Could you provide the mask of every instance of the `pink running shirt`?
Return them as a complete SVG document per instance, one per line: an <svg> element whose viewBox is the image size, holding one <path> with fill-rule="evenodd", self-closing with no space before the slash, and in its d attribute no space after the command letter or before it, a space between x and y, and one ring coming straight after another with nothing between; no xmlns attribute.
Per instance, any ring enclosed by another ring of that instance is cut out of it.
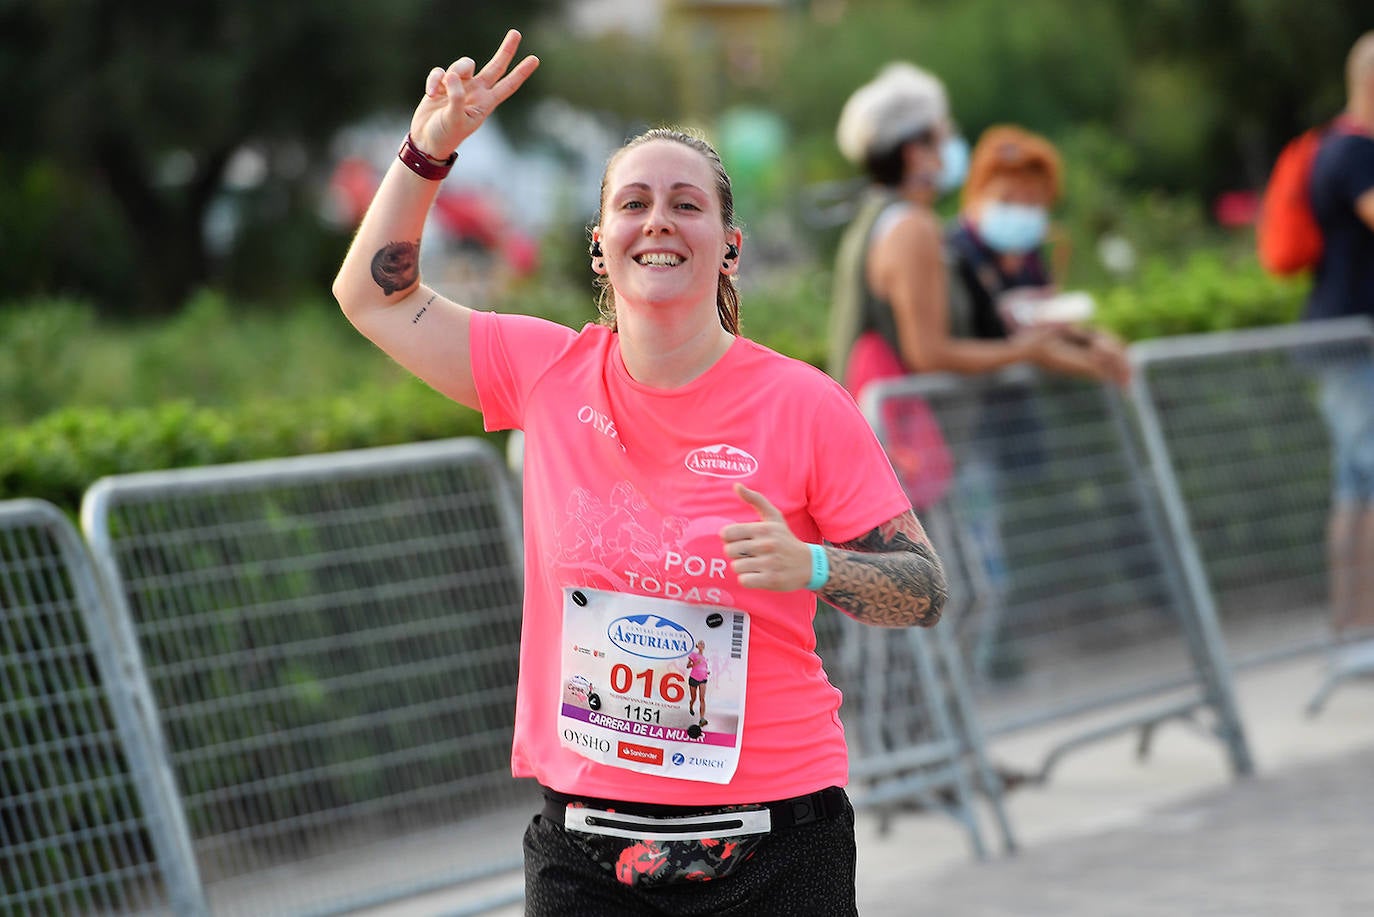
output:
<svg viewBox="0 0 1374 917"><path fill-rule="evenodd" d="M847 782L848 754L838 712L841 693L828 681L815 650L815 596L810 591L778 592L741 588L724 554L719 532L728 523L758 520L757 513L732 491L736 481L764 494L783 514L795 535L807 542L852 540L911 508L880 445L850 396L822 371L739 337L714 367L683 387L665 391L633 381L621 360L616 333L592 324L580 332L534 317L478 312L471 316L471 361L486 429L520 428L526 432L524 463L525 590L512 771L563 793L628 801L688 805L723 805L783 799ZM563 687L560 683L562 604L565 585L617 591L738 608L751 615L747 704L738 769L728 784L660 777L595 762L561 746L556 723Z"/></svg>

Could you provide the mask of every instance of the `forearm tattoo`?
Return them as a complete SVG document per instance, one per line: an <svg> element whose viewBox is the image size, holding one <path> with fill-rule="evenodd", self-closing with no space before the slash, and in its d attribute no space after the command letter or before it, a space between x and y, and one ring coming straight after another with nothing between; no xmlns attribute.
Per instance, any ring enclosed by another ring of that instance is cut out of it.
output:
<svg viewBox="0 0 1374 917"><path fill-rule="evenodd" d="M398 291L408 289L419 280L419 246L418 242L396 242L390 243L376 252L371 263L371 273L374 280L387 296Z"/></svg>
<svg viewBox="0 0 1374 917"><path fill-rule="evenodd" d="M830 578L818 595L863 623L889 627L930 626L938 622L947 598L947 585L943 568L913 512L908 511L856 539L830 548Z"/></svg>

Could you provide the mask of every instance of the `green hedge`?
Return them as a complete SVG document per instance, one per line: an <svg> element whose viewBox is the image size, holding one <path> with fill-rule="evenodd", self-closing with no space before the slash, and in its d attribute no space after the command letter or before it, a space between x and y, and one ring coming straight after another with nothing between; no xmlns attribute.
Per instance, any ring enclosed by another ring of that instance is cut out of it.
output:
<svg viewBox="0 0 1374 917"><path fill-rule="evenodd" d="M214 464L343 450L457 436L484 435L480 415L447 399L415 380L384 388L365 389L329 399L303 402L259 401L227 409L199 407L180 401L139 409L74 408L57 411L30 425L0 430L0 499L34 497L49 500L71 513L78 509L83 492L99 477L139 471Z"/></svg>
<svg viewBox="0 0 1374 917"><path fill-rule="evenodd" d="M1176 335L1202 333L1291 323L1299 319L1308 287L1307 278L1279 279L1264 272L1247 249L1241 257L1212 249L1194 254L1179 265L1159 260L1149 262L1131 282L1098 293L1097 322L1129 341Z"/></svg>
<svg viewBox="0 0 1374 917"><path fill-rule="evenodd" d="M356 331L333 303L317 299L276 305L230 303L222 295L207 291L190 298L178 315L156 322L110 321L88 303L49 299L0 303L0 425L31 423L61 408L96 407L124 410L184 399L205 407L226 408L258 400L313 401L358 388L391 386L411 376Z"/></svg>
<svg viewBox="0 0 1374 917"><path fill-rule="evenodd" d="M0 499L38 496L74 512L85 489L100 476L146 470L251 460L482 433L480 417L412 379L399 382L365 381L358 390L332 397L272 398L239 381L241 391L255 393L238 405L207 406L178 401L141 408L86 406L60 409L24 426L0 427ZM1180 263L1150 262L1130 281L1096 292L1099 324L1129 340L1286 323L1298 319L1307 282L1275 279L1263 272L1248 251L1205 250ZM813 269L745 288L744 332L770 347L817 364L824 360L829 271ZM156 332L148 339L129 338L138 359L185 347L169 347L209 322L228 353L215 368L218 379L252 371L244 352L264 353L271 329L264 319L225 321L226 306L203 296L173 332ZM311 360L328 367L311 391L336 383L340 362L376 375L389 364L379 355L362 350L378 367L360 367L355 335L345 327L336 341L322 331L342 322L283 314L279 336L292 338L310 332L315 345ZM522 303L522 309L576 326L591 316L569 311L569 302L581 309L588 303L562 291ZM168 386L189 373L183 360L164 374ZM182 388L200 401L207 396L189 377ZM271 351L263 357L265 373L284 357ZM50 360L13 375L37 377ZM80 318L86 313L68 308L51 313ZM39 335L30 317L21 324Z"/></svg>

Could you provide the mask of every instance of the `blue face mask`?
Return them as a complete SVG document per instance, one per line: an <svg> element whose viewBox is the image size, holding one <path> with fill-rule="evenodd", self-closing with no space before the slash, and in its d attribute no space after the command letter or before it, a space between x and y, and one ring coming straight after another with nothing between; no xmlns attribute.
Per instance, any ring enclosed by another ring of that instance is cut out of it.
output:
<svg viewBox="0 0 1374 917"><path fill-rule="evenodd" d="M1048 227L1048 214L1044 207L996 202L989 202L984 206L977 226L978 234L989 247L1000 254L1023 254L1034 249L1044 240Z"/></svg>
<svg viewBox="0 0 1374 917"><path fill-rule="evenodd" d="M961 135L951 134L944 139L940 146L941 169L936 184L939 193L946 194L961 187L966 178L969 164L969 147L967 142Z"/></svg>

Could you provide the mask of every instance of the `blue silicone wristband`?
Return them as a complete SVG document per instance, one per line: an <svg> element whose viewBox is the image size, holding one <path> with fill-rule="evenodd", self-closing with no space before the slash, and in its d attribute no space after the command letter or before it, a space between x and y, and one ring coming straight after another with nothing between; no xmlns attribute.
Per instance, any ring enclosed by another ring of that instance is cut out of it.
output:
<svg viewBox="0 0 1374 917"><path fill-rule="evenodd" d="M808 544L811 554L812 575L806 586L807 590L816 591L825 585L829 578L829 569L828 558L824 548L817 544Z"/></svg>

